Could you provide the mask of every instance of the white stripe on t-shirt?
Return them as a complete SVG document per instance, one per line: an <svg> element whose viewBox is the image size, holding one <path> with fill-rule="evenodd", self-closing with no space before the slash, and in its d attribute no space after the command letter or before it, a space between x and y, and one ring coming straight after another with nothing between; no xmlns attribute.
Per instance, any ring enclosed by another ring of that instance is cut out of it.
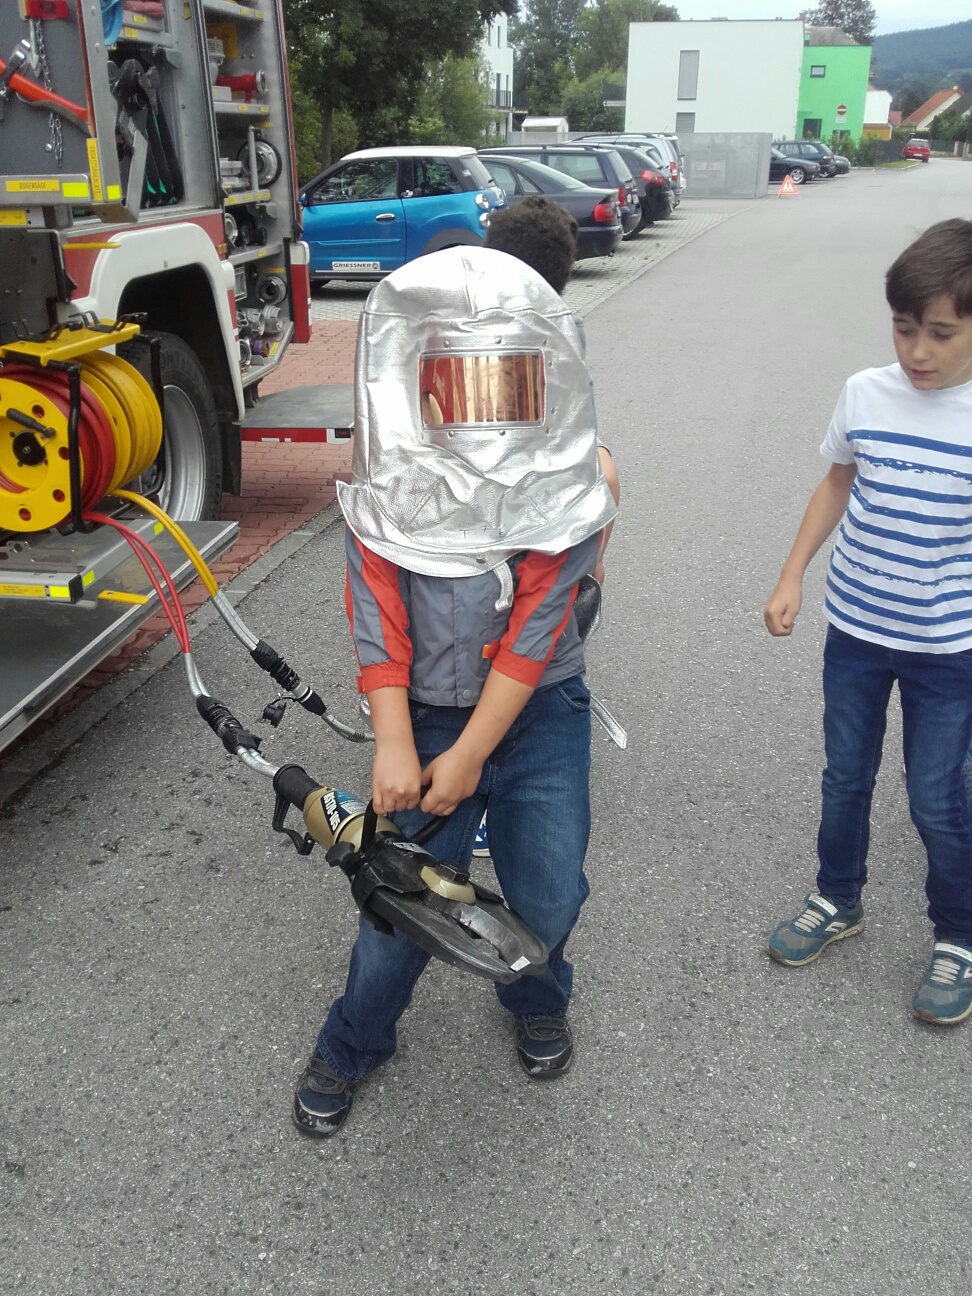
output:
<svg viewBox="0 0 972 1296"><path fill-rule="evenodd" d="M829 621L859 638L906 650L944 653L972 649L972 383L934 391L918 391L898 365L856 373L845 385L820 452L834 462L858 465L849 505L837 533L828 573L825 606Z"/></svg>

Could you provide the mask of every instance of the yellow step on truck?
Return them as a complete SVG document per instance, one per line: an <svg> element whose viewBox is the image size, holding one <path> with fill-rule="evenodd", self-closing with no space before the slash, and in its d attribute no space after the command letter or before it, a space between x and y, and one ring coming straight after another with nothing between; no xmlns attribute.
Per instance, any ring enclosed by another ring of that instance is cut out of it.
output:
<svg viewBox="0 0 972 1296"><path fill-rule="evenodd" d="M124 496L143 494L179 521L203 555L214 556L233 542L237 526L218 522L222 492L238 493L241 485L241 425L261 380L278 366L290 343L310 340L309 255L301 236L281 1L273 0L4 0L0 7L0 751L158 609L157 596L118 524L164 556L178 584L187 584L194 570L160 524Z"/></svg>

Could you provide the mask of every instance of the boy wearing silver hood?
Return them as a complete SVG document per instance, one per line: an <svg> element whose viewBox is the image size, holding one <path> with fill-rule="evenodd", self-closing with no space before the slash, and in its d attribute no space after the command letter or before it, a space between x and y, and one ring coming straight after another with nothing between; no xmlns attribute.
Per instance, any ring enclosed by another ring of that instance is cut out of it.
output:
<svg viewBox="0 0 972 1296"><path fill-rule="evenodd" d="M566 1073L574 1052L567 1015L573 975L563 950L589 890L583 867L589 831L590 698L584 678L583 650L572 611L578 583L596 564L602 534L617 510L599 464L593 402L580 332L570 311L539 274L515 258L487 248L461 247L426 256L399 269L375 287L362 314L356 361L356 420L352 483L339 487L348 561L346 604L360 670L359 689L368 697L376 743L371 790L375 808L411 836L433 815L449 816L428 847L443 860L468 868L477 829L488 807L491 855L506 901L551 951L545 974L495 986L498 998L514 1019L519 1061L529 1076L549 1080ZM397 1022L429 957L402 933L383 934L362 918L343 995L334 1002L295 1094L293 1118L300 1131L320 1137L336 1133L349 1112L356 1083L395 1054Z"/></svg>

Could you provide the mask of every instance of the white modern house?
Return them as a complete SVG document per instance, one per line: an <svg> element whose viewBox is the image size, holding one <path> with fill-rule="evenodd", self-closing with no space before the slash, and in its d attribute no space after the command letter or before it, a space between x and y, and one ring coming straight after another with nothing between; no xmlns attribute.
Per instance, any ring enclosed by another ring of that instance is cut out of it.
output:
<svg viewBox="0 0 972 1296"><path fill-rule="evenodd" d="M625 130L674 132L680 136L696 133L766 133L772 138L792 138L795 132L804 52L804 25L801 20L733 21L719 20L633 23L629 27Z"/></svg>
<svg viewBox="0 0 972 1296"><path fill-rule="evenodd" d="M508 30L509 20L506 15L500 15L487 24L480 48L480 56L488 71L488 101L494 117L496 134L505 141L512 129L513 77L513 51L508 42Z"/></svg>
<svg viewBox="0 0 972 1296"><path fill-rule="evenodd" d="M866 93L864 117L864 135L878 138L890 139L892 131L890 118L892 101L892 93L869 86Z"/></svg>

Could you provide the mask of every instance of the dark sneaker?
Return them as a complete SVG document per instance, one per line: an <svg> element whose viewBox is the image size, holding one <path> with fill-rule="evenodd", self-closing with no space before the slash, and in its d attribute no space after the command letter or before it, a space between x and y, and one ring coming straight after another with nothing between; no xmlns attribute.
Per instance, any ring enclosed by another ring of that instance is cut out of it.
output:
<svg viewBox="0 0 972 1296"><path fill-rule="evenodd" d="M788 966L801 966L816 959L825 948L832 943L861 932L865 925L863 903L859 900L852 909L833 902L817 894L807 895L804 909L791 920L778 926L769 936L766 951L775 961Z"/></svg>
<svg viewBox="0 0 972 1296"><path fill-rule="evenodd" d="M294 1098L292 1117L297 1128L303 1133L318 1137L328 1137L336 1133L344 1122L351 1109L354 1087L335 1076L320 1055L315 1051L299 1079Z"/></svg>
<svg viewBox="0 0 972 1296"><path fill-rule="evenodd" d="M916 1018L939 1025L958 1025L972 1014L972 950L946 942L936 941L933 947L932 957L921 984L913 999L912 1010Z"/></svg>
<svg viewBox="0 0 972 1296"><path fill-rule="evenodd" d="M490 857L490 851L487 834L486 821L485 813L477 831L472 852L473 857Z"/></svg>
<svg viewBox="0 0 972 1296"><path fill-rule="evenodd" d="M566 1017L544 1017L516 1022L517 1044L517 1053L521 1066L531 1078L544 1080L557 1078L565 1074L571 1065L573 1054L572 1033Z"/></svg>

